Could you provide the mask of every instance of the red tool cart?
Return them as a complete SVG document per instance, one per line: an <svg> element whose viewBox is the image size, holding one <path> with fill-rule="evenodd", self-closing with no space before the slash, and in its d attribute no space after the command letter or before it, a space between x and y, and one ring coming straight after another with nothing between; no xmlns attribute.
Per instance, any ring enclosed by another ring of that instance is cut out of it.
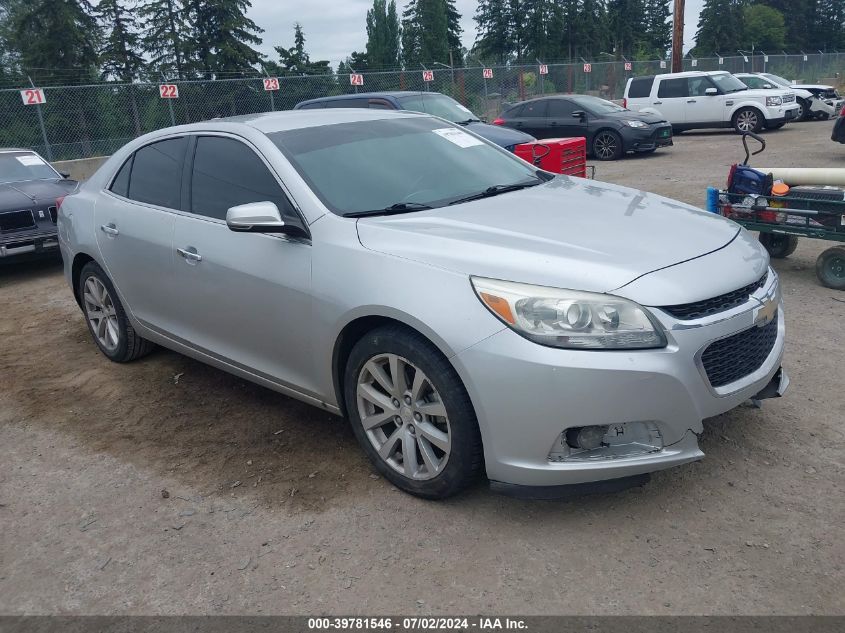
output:
<svg viewBox="0 0 845 633"><path fill-rule="evenodd" d="M545 139L518 145L514 148L514 153L522 159L550 172L586 178L588 167L586 161L586 139L582 137L574 137L572 138L563 138Z"/></svg>

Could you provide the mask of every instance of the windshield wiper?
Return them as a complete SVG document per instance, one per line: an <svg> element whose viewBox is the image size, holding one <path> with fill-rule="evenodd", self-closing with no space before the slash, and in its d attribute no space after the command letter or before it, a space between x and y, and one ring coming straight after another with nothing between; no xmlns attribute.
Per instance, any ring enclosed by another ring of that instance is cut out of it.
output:
<svg viewBox="0 0 845 633"><path fill-rule="evenodd" d="M518 190L542 184L545 180L539 178L528 182L508 184L493 185L480 192L451 201L448 205L452 205L495 196L504 193Z"/></svg>
<svg viewBox="0 0 845 633"><path fill-rule="evenodd" d="M466 125L473 122L481 122L480 119L476 118L470 118L465 120L459 121L454 122L459 125Z"/></svg>
<svg viewBox="0 0 845 633"><path fill-rule="evenodd" d="M430 205L416 202L400 202L381 209L377 209L345 213L343 217L363 217L379 215L388 215L412 212L420 210L425 210L435 208Z"/></svg>

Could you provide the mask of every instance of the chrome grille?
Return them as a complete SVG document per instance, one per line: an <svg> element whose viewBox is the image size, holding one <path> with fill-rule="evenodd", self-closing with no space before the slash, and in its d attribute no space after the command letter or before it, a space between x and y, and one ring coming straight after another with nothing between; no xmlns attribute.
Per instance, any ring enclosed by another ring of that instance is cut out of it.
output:
<svg viewBox="0 0 845 633"><path fill-rule="evenodd" d="M708 299L696 302L662 307L660 308L676 318L683 320L692 320L708 316L734 308L746 302L751 294L765 285L768 275L768 270L760 279L739 289Z"/></svg>
<svg viewBox="0 0 845 633"><path fill-rule="evenodd" d="M785 103L791 103L795 102L796 98L794 94L788 94L783 97L782 102Z"/></svg>
<svg viewBox="0 0 845 633"><path fill-rule="evenodd" d="M31 210L20 210L15 211L0 213L0 230L5 231L12 231L32 228L36 226L35 218Z"/></svg>
<svg viewBox="0 0 845 633"><path fill-rule="evenodd" d="M702 354L701 360L711 386L717 388L731 383L749 375L760 368L774 347L778 331L778 315L776 311L774 318L767 324L760 327L756 326L710 344Z"/></svg>

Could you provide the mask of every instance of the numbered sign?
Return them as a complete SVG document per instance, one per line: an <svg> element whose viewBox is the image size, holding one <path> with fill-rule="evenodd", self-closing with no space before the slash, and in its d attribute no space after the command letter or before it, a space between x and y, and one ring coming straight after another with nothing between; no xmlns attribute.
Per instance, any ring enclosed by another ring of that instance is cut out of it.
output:
<svg viewBox="0 0 845 633"><path fill-rule="evenodd" d="M548 66L542 63L539 67L539 74L542 75L547 75L548 73Z"/></svg>
<svg viewBox="0 0 845 633"><path fill-rule="evenodd" d="M591 71L591 64L589 63L585 63L583 66L583 71L586 73L590 73Z"/></svg>
<svg viewBox="0 0 845 633"><path fill-rule="evenodd" d="M46 98L43 89L37 88L33 88L29 89L25 89L20 91L23 103L26 105L36 105L46 103Z"/></svg>
<svg viewBox="0 0 845 633"><path fill-rule="evenodd" d="M354 86L364 86L364 78L362 74L353 73L349 75L350 79L350 84Z"/></svg>
<svg viewBox="0 0 845 633"><path fill-rule="evenodd" d="M430 70L424 70L422 74L424 83L425 82L430 82L434 80L434 71Z"/></svg>
<svg viewBox="0 0 845 633"><path fill-rule="evenodd" d="M769 61L769 57L768 55L764 55L763 59L765 60L763 61L767 63Z"/></svg>
<svg viewBox="0 0 845 633"><path fill-rule="evenodd" d="M625 62L624 65L624 70L627 71L632 71L632 62Z"/></svg>
<svg viewBox="0 0 845 633"><path fill-rule="evenodd" d="M724 59L723 57L719 57L718 59L718 63L719 65L723 65L724 63Z"/></svg>
<svg viewBox="0 0 845 633"><path fill-rule="evenodd" d="M493 69L491 68L484 68L483 71L483 78L486 79L492 79L493 77Z"/></svg>
<svg viewBox="0 0 845 633"><path fill-rule="evenodd" d="M667 64L665 60L660 60L660 67L661 69L665 69L667 68Z"/></svg>
<svg viewBox="0 0 845 633"><path fill-rule="evenodd" d="M803 61L808 61L808 57L805 53L803 56Z"/></svg>
<svg viewBox="0 0 845 633"><path fill-rule="evenodd" d="M749 60L747 56L743 55L743 59L744 63L747 63Z"/></svg>
<svg viewBox="0 0 845 633"><path fill-rule="evenodd" d="M698 65L698 60L696 59L692 59L691 62L691 66L693 67L697 67Z"/></svg>
<svg viewBox="0 0 845 633"><path fill-rule="evenodd" d="M275 77L268 78L263 78L263 86L265 91L278 91L280 88L279 79Z"/></svg>
<svg viewBox="0 0 845 633"><path fill-rule="evenodd" d="M179 98L179 93L177 84L160 84L159 87L160 94L160 98L165 99L174 99Z"/></svg>

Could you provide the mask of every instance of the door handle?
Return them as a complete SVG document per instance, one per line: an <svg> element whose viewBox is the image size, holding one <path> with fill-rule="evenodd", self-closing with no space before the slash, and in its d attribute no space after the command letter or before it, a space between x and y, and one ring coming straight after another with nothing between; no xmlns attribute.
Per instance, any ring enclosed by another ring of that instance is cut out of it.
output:
<svg viewBox="0 0 845 633"><path fill-rule="evenodd" d="M655 105L662 105L662 102L660 101L656 101L652 103Z"/></svg>
<svg viewBox="0 0 845 633"><path fill-rule="evenodd" d="M197 262L202 261L202 256L198 253L194 251L178 248L177 249L177 253L185 259L190 261Z"/></svg>
<svg viewBox="0 0 845 633"><path fill-rule="evenodd" d="M119 231L113 223L101 225L101 230L108 235L115 236L119 235Z"/></svg>
<svg viewBox="0 0 845 633"><path fill-rule="evenodd" d="M687 103L694 103L697 101L694 99L691 99L687 100Z"/></svg>

